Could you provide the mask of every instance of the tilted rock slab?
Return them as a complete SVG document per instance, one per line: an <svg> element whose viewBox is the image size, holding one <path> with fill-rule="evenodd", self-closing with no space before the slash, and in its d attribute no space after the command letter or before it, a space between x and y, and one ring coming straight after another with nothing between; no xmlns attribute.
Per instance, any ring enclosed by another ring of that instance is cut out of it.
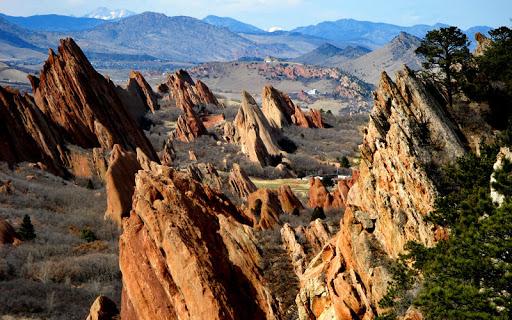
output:
<svg viewBox="0 0 512 320"><path fill-rule="evenodd" d="M455 126L445 112L444 107L413 73L407 68L398 73L395 84L384 72L375 97L375 103L361 149L362 159L359 178L349 192L347 198L347 209L341 222L340 231L309 266L301 279L302 288L297 300L301 319L315 319L335 316L340 319L371 319L382 312L378 304L386 292L390 274L377 255L383 255L392 259L402 252L407 241L416 241L428 246L435 244L434 226L423 219L433 209L437 192L433 182L428 176L424 168L434 162L441 164L451 161L465 152L465 147Z"/></svg>
<svg viewBox="0 0 512 320"><path fill-rule="evenodd" d="M184 319L278 319L277 306L261 274L262 262L250 227L244 224L247 220L237 208L224 196L190 178L187 174L175 171L170 168L151 163L149 167L137 174L132 214L124 222L124 231L120 239L120 266L123 277L123 286L121 318L125 320Z"/></svg>

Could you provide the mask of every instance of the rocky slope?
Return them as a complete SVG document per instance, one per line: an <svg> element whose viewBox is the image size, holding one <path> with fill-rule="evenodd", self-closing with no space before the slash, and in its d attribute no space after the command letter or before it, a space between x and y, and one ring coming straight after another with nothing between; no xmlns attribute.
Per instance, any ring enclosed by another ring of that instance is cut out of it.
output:
<svg viewBox="0 0 512 320"><path fill-rule="evenodd" d="M385 261L396 258L408 241L417 241L426 245L433 245L436 240L434 227L422 218L432 210L437 192L434 184L425 169L434 162L438 164L445 163L464 153L465 147L456 128L438 101L414 75L408 68L398 73L395 83L384 72L376 95L375 104L361 149L362 161L360 167L360 175L347 195L347 208L341 223L341 230L304 273L301 279L302 289L297 299L301 319L329 317L337 317L341 319L371 319L382 311L378 303L385 293L390 276Z"/></svg>
<svg viewBox="0 0 512 320"><path fill-rule="evenodd" d="M243 224L245 220L241 213L222 195L196 182L189 175L152 163L137 174L132 214L124 222L124 230L120 242L120 266L123 276L123 293L121 311L121 319L277 319L276 303L264 282L260 270L261 258L254 242L251 228Z"/></svg>

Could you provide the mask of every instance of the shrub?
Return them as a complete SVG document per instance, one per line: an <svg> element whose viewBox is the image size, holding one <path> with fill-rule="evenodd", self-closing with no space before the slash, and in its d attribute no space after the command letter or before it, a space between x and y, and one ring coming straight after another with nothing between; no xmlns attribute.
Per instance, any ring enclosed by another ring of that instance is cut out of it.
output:
<svg viewBox="0 0 512 320"><path fill-rule="evenodd" d="M18 232L18 233L22 240L28 241L32 240L36 238L36 236L33 225L32 225L30 216L29 215L25 215L23 219L23 221Z"/></svg>
<svg viewBox="0 0 512 320"><path fill-rule="evenodd" d="M80 232L80 237L83 241L84 240L89 243L94 241L98 240L97 237L93 231L87 228L86 229L82 229Z"/></svg>
<svg viewBox="0 0 512 320"><path fill-rule="evenodd" d="M340 164L342 168L350 168L350 163L349 159L345 156L343 156L340 160Z"/></svg>

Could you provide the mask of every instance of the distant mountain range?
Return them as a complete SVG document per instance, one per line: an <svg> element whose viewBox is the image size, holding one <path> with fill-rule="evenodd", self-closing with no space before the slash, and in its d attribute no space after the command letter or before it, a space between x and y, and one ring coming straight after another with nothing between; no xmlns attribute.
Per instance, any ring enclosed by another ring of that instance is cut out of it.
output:
<svg viewBox="0 0 512 320"><path fill-rule="evenodd" d="M85 15L84 17L89 18L91 18L103 20L117 20L131 16L137 14L133 12L126 9L114 9L114 10L104 7L100 7Z"/></svg>
<svg viewBox="0 0 512 320"><path fill-rule="evenodd" d="M421 38L425 36L428 31L448 26L448 25L439 23L434 25L416 25L407 27L384 23L379 23L364 21L360 21L352 19L342 19L335 21L330 21L322 22L316 25L301 27L294 29L293 31L308 35L320 37L339 43L351 43L375 49L389 42L401 32L405 32L414 36ZM477 27L469 28L466 32L470 40L474 41L474 34L476 31L486 33L492 28L484 26Z"/></svg>
<svg viewBox="0 0 512 320"><path fill-rule="evenodd" d="M161 60L179 63L194 63L212 61L230 61L246 57L258 57L273 56L283 59L295 59L308 63L330 65L340 65L346 61L357 59L372 50L379 49L403 31L421 38L429 30L445 25L439 24L433 26L421 25L410 27L403 27L389 24L368 22L345 19L332 22L324 22L317 25L298 28L292 31L267 32L261 29L234 19L225 17L209 16L201 20L184 16L170 17L163 14L148 12L134 15L126 10L112 10L101 8L85 17L81 18L57 15L50 15L23 17L0 15L0 44L0 58L21 60L32 58L35 62L47 48L56 46L59 38L70 36L74 38L87 54L100 60L109 59L120 59L124 64L128 64L131 58L137 61L157 61ZM486 32L491 28L485 26L469 28L467 33Z"/></svg>
<svg viewBox="0 0 512 320"><path fill-rule="evenodd" d="M258 34L261 33L265 33L265 31L259 28L249 24L241 22L235 19L227 17L221 17L213 15L210 15L202 19L204 22L220 27L224 27L232 32L237 33L254 33Z"/></svg>

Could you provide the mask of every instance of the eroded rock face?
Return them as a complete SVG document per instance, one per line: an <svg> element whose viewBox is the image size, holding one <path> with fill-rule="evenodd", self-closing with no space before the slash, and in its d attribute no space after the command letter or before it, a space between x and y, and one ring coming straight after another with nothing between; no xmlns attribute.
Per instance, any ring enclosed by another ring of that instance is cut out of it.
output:
<svg viewBox="0 0 512 320"><path fill-rule="evenodd" d="M501 206L505 200L505 196L497 191L492 185L497 182L495 176L495 172L502 169L504 165L505 161L512 162L512 153L508 147L502 147L497 155L497 159L493 166L494 171L490 179L490 196L492 200L496 205Z"/></svg>
<svg viewBox="0 0 512 320"><path fill-rule="evenodd" d="M110 150L114 144L119 144L128 149L134 150L139 146L153 161L158 159L156 153L142 131L126 110L116 92L114 84L95 71L81 50L71 38L61 40L57 55L50 49L49 56L41 71L39 78L33 76L29 76L33 89L34 97L36 104L48 120L54 123L63 139L69 143L88 149L99 147Z"/></svg>
<svg viewBox="0 0 512 320"><path fill-rule="evenodd" d="M262 93L262 111L271 126L275 128L282 128L291 124L292 122L292 115L295 110L295 106L289 96L279 91L271 86L265 86Z"/></svg>
<svg viewBox="0 0 512 320"><path fill-rule="evenodd" d="M188 105L184 105L183 107L185 114L179 116L177 122L175 131L173 131L172 136L173 139L177 139L181 141L186 143L191 142L199 136L209 134L203 123L195 112L192 107Z"/></svg>
<svg viewBox="0 0 512 320"><path fill-rule="evenodd" d="M292 124L305 128L325 128L320 112L317 110L313 109L307 114L304 113L300 107L295 105L288 95L270 86L265 86L262 93L262 111L271 126L279 129Z"/></svg>
<svg viewBox="0 0 512 320"><path fill-rule="evenodd" d="M137 155L133 152L123 150L120 145L114 145L110 158L105 180L106 184L107 204L107 208L105 213L105 217L114 221L120 226L122 226L122 219L129 216L132 205L132 197L134 192L135 182L135 175L141 168L137 159Z"/></svg>
<svg viewBox="0 0 512 320"><path fill-rule="evenodd" d="M238 164L234 164L228 178L228 183L233 194L242 200L246 200L249 195L257 190L257 188L244 171Z"/></svg>
<svg viewBox="0 0 512 320"><path fill-rule="evenodd" d="M22 95L18 90L0 87L0 125L0 161L4 161L11 165L22 161L41 162L50 171L61 176L65 176L69 174L67 168L68 159L66 155L67 151L61 138L57 132L57 128L52 123L48 122L40 110L36 106L32 97L27 94Z"/></svg>
<svg viewBox="0 0 512 320"><path fill-rule="evenodd" d="M407 241L416 241L428 246L435 243L434 226L424 221L424 217L432 210L437 193L434 185L424 168L434 162L440 164L453 160L464 153L465 149L455 126L446 115L442 106L410 70L406 69L398 73L394 84L384 72L375 97L375 103L361 149L362 159L359 176L347 195L347 208L342 219L340 231L314 260L301 278L302 288L297 300L301 319L335 316L341 319L371 319L382 311L378 304L385 294L390 275L384 264L378 262L377 254L386 256L392 259L402 252Z"/></svg>
<svg viewBox="0 0 512 320"><path fill-rule="evenodd" d="M272 166L279 164L283 152L278 145L279 133L272 128L253 98L250 94L244 91L242 95L242 105L233 123L235 134L234 138L230 138L242 146L242 152L248 155L249 159L254 162L258 163L263 166L271 165ZM225 128L225 136L229 135L226 131L230 131L230 128Z"/></svg>
<svg viewBox="0 0 512 320"><path fill-rule="evenodd" d="M281 224L279 218L283 213L278 196L276 192L268 189L258 189L258 190L250 194L247 199L246 215L251 218L253 227L257 229L271 229Z"/></svg>
<svg viewBox="0 0 512 320"><path fill-rule="evenodd" d="M289 185L282 185L277 189L278 198L280 202L282 209L285 213L290 214L297 212L305 208L302 203L293 192Z"/></svg>
<svg viewBox="0 0 512 320"><path fill-rule="evenodd" d="M165 143L161 156L161 163L166 166L172 166L173 163L176 158L176 152L174 148L173 140L172 138L168 138Z"/></svg>
<svg viewBox="0 0 512 320"><path fill-rule="evenodd" d="M325 209L334 208L339 208L339 199L329 192L322 182L319 178L311 178L309 182L309 199L308 206L311 208L321 207Z"/></svg>
<svg viewBox="0 0 512 320"><path fill-rule="evenodd" d="M133 210L129 218L124 220L124 231L120 239L120 266L123 277L123 291L121 313L123 319L278 319L276 304L260 273L262 260L258 252L251 228L243 224L245 220L241 212L222 195L190 178L187 174L178 172L151 162L149 170L139 171L136 177L136 185L133 200Z"/></svg>
<svg viewBox="0 0 512 320"><path fill-rule="evenodd" d="M161 91L169 91L172 99L176 101L177 106L182 109L187 105L192 107L198 105L214 105L218 107L221 105L208 87L204 83L199 80L194 83L190 75L184 70L179 70L168 78L166 86L161 88Z"/></svg>
<svg viewBox="0 0 512 320"><path fill-rule="evenodd" d="M119 313L118 309L116 305L113 301L108 298L104 296L99 296L94 302L91 307L90 312L86 320L112 320L117 319Z"/></svg>
<svg viewBox="0 0 512 320"><path fill-rule="evenodd" d="M153 113L159 109L158 98L157 94L156 94L140 72L131 70L129 78L127 88L128 91L139 98L144 104L145 108Z"/></svg>
<svg viewBox="0 0 512 320"><path fill-rule="evenodd" d="M223 188L223 182L219 174L214 166L210 163L201 163L199 164L193 164L188 166L187 171L192 178L197 181L203 184L207 185L214 190L221 192Z"/></svg>
<svg viewBox="0 0 512 320"><path fill-rule="evenodd" d="M20 242L19 238L14 228L5 220L0 218L0 245L10 244L14 244Z"/></svg>

